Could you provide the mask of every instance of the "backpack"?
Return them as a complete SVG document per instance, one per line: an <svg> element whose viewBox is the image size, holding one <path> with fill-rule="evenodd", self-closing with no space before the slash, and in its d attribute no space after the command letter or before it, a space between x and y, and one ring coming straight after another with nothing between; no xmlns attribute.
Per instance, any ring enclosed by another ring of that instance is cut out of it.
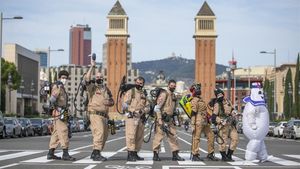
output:
<svg viewBox="0 0 300 169"><path fill-rule="evenodd" d="M154 108L157 104L157 101L158 97L161 93L166 91L165 89L158 87L156 87L156 88L150 91L150 94L152 99L150 101L150 108L149 115L153 117L154 117Z"/></svg>
<svg viewBox="0 0 300 169"><path fill-rule="evenodd" d="M188 117L191 119L192 114L191 101L193 98L191 95L192 94L188 94L184 96L180 99L179 104L182 108Z"/></svg>

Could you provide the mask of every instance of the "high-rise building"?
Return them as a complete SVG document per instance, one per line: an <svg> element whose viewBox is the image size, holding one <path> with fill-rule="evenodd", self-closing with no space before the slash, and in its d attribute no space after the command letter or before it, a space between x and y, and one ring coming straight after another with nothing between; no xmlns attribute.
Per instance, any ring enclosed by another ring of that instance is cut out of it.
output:
<svg viewBox="0 0 300 169"><path fill-rule="evenodd" d="M86 65L90 64L90 59L89 55L91 54L91 28L87 25L78 25L78 24L75 26L71 26L70 31L70 47L69 52L70 50L69 62L70 64L81 65Z"/></svg>
<svg viewBox="0 0 300 169"><path fill-rule="evenodd" d="M107 17L108 21L108 29L105 35L107 39L106 46L106 50L102 53L106 53L106 67L108 87L109 87L111 91L113 96L116 97L119 89L120 82L123 76L127 74L128 69L127 65L128 61L128 45L127 40L129 36L128 31L128 17L126 13L121 5L119 1L117 1L112 8L109 13ZM111 111L115 112L115 107L113 107Z"/></svg>
<svg viewBox="0 0 300 169"><path fill-rule="evenodd" d="M205 1L201 8L197 14L195 18L195 32L194 36L195 42L195 82L201 83L203 93L202 94L203 99L207 102L213 97L215 88L216 66L215 60L216 42L217 35L216 32L216 18L214 13Z"/></svg>
<svg viewBox="0 0 300 169"><path fill-rule="evenodd" d="M49 59L48 52L46 51L40 50L36 50L38 51L34 52L40 56L40 67L48 67L50 63L49 64Z"/></svg>

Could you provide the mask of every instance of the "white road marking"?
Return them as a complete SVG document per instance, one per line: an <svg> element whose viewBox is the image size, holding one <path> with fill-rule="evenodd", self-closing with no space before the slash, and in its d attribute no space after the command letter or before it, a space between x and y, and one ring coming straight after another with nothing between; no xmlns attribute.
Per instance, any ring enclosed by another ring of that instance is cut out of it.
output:
<svg viewBox="0 0 300 169"><path fill-rule="evenodd" d="M80 147L70 150L71 151L75 151L86 148L93 146L93 144L89 145ZM119 140L123 139L126 137L122 137L118 138L106 141L106 143L108 143Z"/></svg>
<svg viewBox="0 0 300 169"><path fill-rule="evenodd" d="M176 161L180 164L178 165L205 165L205 163L201 161L191 161L190 158L191 153L179 153L180 156L186 160L184 161Z"/></svg>
<svg viewBox="0 0 300 169"><path fill-rule="evenodd" d="M249 166L252 165L250 166L256 165L257 165L257 164L250 161L247 161L242 159L235 156L232 156L233 160L236 160L233 162L226 162L232 165L239 165L246 166L244 165ZM221 154L218 153L214 155L216 156L216 157L221 159L222 158Z"/></svg>
<svg viewBox="0 0 300 169"><path fill-rule="evenodd" d="M294 155L282 154L285 156L292 157L293 158L300 159L300 155Z"/></svg>
<svg viewBox="0 0 300 169"><path fill-rule="evenodd" d="M2 169L14 166L19 165L18 163L12 163L14 164L10 164L5 166L1 166L0 169Z"/></svg>
<svg viewBox="0 0 300 169"><path fill-rule="evenodd" d="M232 169L230 168L239 169L243 169L237 166L207 166L203 167L202 165L202 167L196 166L183 166L175 165L171 165L169 166L162 166L162 169L168 169L173 168L171 169L176 168L184 168L188 169L193 168L199 169L200 168L214 168L212 169L219 168L228 168Z"/></svg>
<svg viewBox="0 0 300 169"><path fill-rule="evenodd" d="M84 168L85 169L91 169L95 167L97 165L90 165Z"/></svg>
<svg viewBox="0 0 300 169"><path fill-rule="evenodd" d="M34 158L29 160L21 161L22 164L22 162L25 163L47 163L55 160L48 160L46 156L46 155L41 156L43 157ZM79 152L70 151L69 154L71 155L78 154ZM61 152L59 153L54 154L59 157L61 157L63 153Z"/></svg>
<svg viewBox="0 0 300 169"><path fill-rule="evenodd" d="M153 158L152 160L153 156L153 153L152 152L150 153L139 153L139 156L143 157L144 159L143 161L139 161L131 162L129 161L125 164L132 164L147 165L153 165Z"/></svg>
<svg viewBox="0 0 300 169"><path fill-rule="evenodd" d="M90 159L90 156L88 156L84 158L76 161L72 163L76 163L91 164L99 164L103 162L101 161L93 161L93 159ZM114 152L101 152L101 155L107 158L109 158L115 155L116 154L118 153Z"/></svg>
<svg viewBox="0 0 300 169"><path fill-rule="evenodd" d="M191 145L191 143L185 140L180 137L177 138L189 145ZM205 153L209 153L208 152L201 148L199 148L199 150Z"/></svg>
<svg viewBox="0 0 300 169"><path fill-rule="evenodd" d="M40 153L43 151L29 151L27 152L20 152L11 154L3 155L0 156L0 161L11 159L12 159L16 158L30 155Z"/></svg>
<svg viewBox="0 0 300 169"><path fill-rule="evenodd" d="M267 160L270 161L274 163L275 163L285 166L300 166L300 163L299 162L295 162L290 160L286 160L281 158L275 157L273 157Z"/></svg>

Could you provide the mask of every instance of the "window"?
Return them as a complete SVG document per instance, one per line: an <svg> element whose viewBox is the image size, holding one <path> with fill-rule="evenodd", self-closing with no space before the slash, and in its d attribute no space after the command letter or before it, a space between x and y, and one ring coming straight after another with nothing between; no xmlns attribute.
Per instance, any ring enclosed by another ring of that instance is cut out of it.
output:
<svg viewBox="0 0 300 169"><path fill-rule="evenodd" d="M112 29L123 29L125 25L124 23L124 19L111 19L109 25L110 23L109 28Z"/></svg>
<svg viewBox="0 0 300 169"><path fill-rule="evenodd" d="M198 20L198 30L213 30L214 28L214 24L213 20Z"/></svg>

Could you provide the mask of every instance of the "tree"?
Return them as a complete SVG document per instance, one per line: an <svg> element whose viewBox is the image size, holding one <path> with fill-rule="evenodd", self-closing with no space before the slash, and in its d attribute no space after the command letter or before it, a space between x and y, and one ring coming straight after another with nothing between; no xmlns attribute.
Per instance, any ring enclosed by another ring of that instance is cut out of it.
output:
<svg viewBox="0 0 300 169"><path fill-rule="evenodd" d="M274 120L273 117L274 117L273 114L274 111L273 108L274 110L273 105L273 96L272 98L273 83L270 82L269 79L266 79L264 83L264 90L263 88L265 95L266 102L267 104L267 108L269 112L271 122L272 121Z"/></svg>
<svg viewBox="0 0 300 169"><path fill-rule="evenodd" d="M292 107L293 95L288 93L289 91L289 87L290 85L292 92L293 90L292 78L291 69L289 68L286 75L285 82L284 100L284 106L283 108L286 119L288 119L293 116L290 112L292 112Z"/></svg>
<svg viewBox="0 0 300 169"><path fill-rule="evenodd" d="M297 61L296 65L295 82L294 89L295 87L295 93L294 91L295 97L295 102L293 108L294 106L294 113L295 117L300 118L300 95L299 91L300 85L299 87L300 83L300 62L299 58L300 53L298 53Z"/></svg>
<svg viewBox="0 0 300 169"><path fill-rule="evenodd" d="M6 101L5 97L6 89L9 73L11 74L12 80L12 89L15 90L19 88L21 81L21 77L16 68L15 64L7 61L4 60L6 59L1 58L1 83L2 81L1 90L1 111L4 112L5 112L5 101Z"/></svg>

